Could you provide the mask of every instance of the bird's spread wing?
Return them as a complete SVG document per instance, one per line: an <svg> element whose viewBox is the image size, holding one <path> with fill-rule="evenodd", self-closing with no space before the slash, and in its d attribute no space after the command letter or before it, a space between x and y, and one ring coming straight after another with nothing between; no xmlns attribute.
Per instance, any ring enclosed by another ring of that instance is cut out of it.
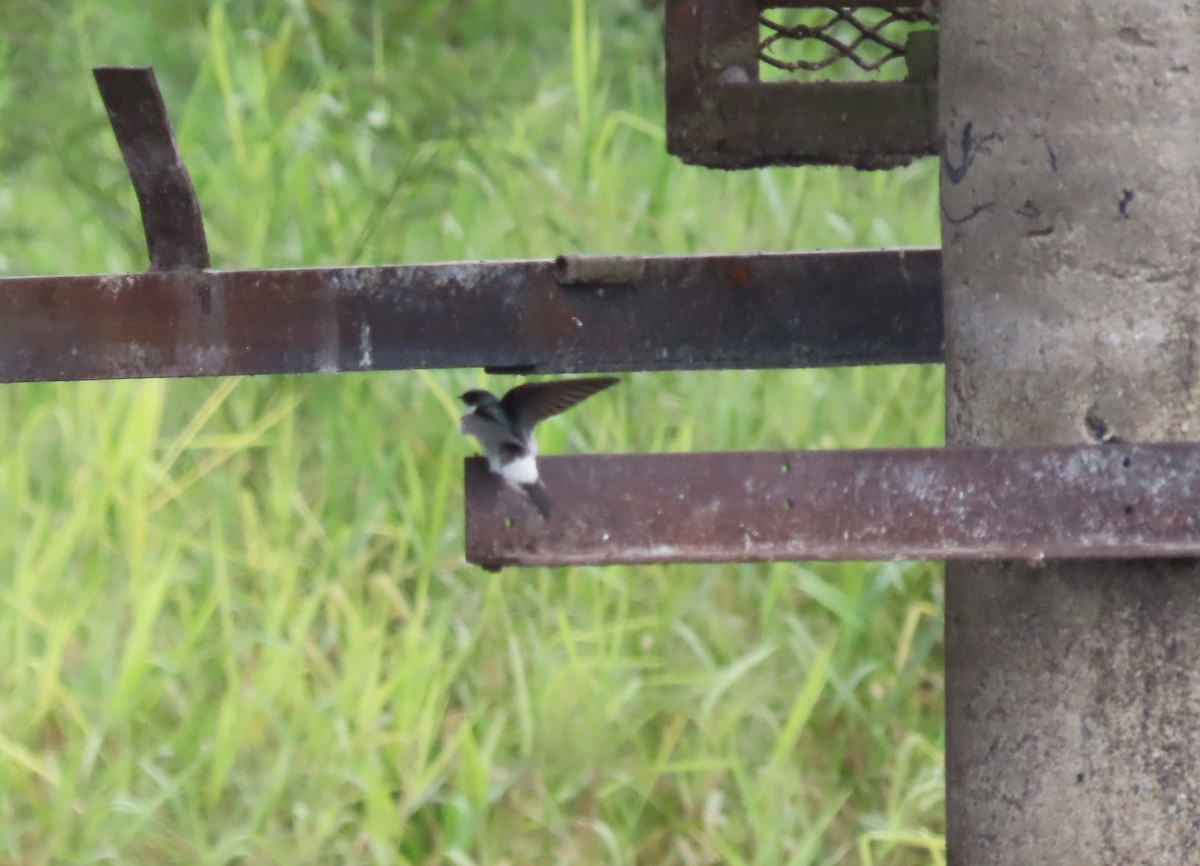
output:
<svg viewBox="0 0 1200 866"><path fill-rule="evenodd" d="M620 380L616 377L590 377L523 384L508 391L501 400L501 405L517 422L520 427L530 430L540 421L565 411L590 396L615 384Z"/></svg>

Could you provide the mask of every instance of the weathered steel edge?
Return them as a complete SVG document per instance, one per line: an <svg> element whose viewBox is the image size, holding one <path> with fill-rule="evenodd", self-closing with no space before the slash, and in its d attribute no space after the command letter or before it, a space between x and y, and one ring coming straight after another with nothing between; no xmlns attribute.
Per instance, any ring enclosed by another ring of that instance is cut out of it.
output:
<svg viewBox="0 0 1200 866"><path fill-rule="evenodd" d="M751 82L706 85L700 88L692 110L680 109L669 120L676 132L668 140L668 150L686 163L721 169L742 169L778 165L829 164L871 169L895 167L938 152L935 126L937 86L904 82Z"/></svg>
<svg viewBox="0 0 1200 866"><path fill-rule="evenodd" d="M755 255L620 257L606 270L604 259L573 266L552 260L500 261L381 267L233 271L184 271L94 276L25 277L0 279L0 382L321 372L478 366L522 372L561 372L788 367L939 362L942 356L940 249L911 249Z"/></svg>
<svg viewBox="0 0 1200 866"><path fill-rule="evenodd" d="M466 559L483 566L828 560L965 560L1200 557L1200 443L1165 443L1027 447L956 447L928 449L568 456L541 458L542 476L558 511L544 521L521 495L501 484L478 457L466 461Z"/></svg>

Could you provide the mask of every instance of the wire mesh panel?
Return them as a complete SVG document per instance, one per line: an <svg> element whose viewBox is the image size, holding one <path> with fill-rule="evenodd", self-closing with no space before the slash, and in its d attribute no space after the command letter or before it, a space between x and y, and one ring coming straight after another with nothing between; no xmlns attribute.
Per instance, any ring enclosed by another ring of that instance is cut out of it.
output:
<svg viewBox="0 0 1200 866"><path fill-rule="evenodd" d="M721 168L743 168L774 164L845 164L863 168L889 168L933 152L936 99L936 33L938 5L930 0L875 0L868 4L833 5L817 2L763 3L751 0L678 0L668 4L666 33L667 61L668 144L671 152L690 163Z"/></svg>
<svg viewBox="0 0 1200 866"><path fill-rule="evenodd" d="M763 80L810 80L807 75L816 74L826 80L848 80L857 72L864 73L864 78L902 77L910 34L928 30L936 25L936 12L931 9L914 8L894 9L844 7L840 6L808 9L766 9L760 16L760 74ZM784 76L772 75L772 71L783 72Z"/></svg>

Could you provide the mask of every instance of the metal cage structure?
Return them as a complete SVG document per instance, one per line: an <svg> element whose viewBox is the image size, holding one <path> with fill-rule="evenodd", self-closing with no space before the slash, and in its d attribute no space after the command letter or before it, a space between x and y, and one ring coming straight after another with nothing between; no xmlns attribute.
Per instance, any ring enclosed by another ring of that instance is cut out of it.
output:
<svg viewBox="0 0 1200 866"><path fill-rule="evenodd" d="M873 0L867 3L837 4L807 0L776 2L753 0L669 0L665 22L668 150L686 162L711 168L736 169L775 165L840 164L866 169L892 168L935 152L938 0Z"/></svg>

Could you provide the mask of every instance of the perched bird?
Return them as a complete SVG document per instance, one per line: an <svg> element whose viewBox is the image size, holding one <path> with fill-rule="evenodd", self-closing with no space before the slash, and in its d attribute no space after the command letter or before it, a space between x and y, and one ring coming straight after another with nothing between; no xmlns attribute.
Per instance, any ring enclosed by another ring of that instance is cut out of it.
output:
<svg viewBox="0 0 1200 866"><path fill-rule="evenodd" d="M491 471L503 478L506 483L526 493L544 517L549 517L553 506L539 478L536 462L537 449L533 429L540 421L565 411L590 396L616 384L620 380L615 377L593 377L521 384L511 389L500 399L487 390L473 389L462 394L460 399L472 409L461 419L460 431L477 439L482 447Z"/></svg>

